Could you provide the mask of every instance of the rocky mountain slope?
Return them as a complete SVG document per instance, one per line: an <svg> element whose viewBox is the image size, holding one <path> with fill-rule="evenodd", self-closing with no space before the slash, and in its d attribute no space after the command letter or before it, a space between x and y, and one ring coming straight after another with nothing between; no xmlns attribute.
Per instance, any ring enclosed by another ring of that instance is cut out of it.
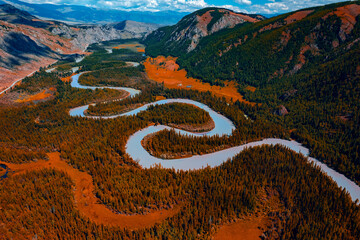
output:
<svg viewBox="0 0 360 240"><path fill-rule="evenodd" d="M148 45L147 52L153 55L164 54L177 55L191 51L195 49L201 39L227 28L233 28L237 25L249 22L253 23L264 19L264 17L260 15L249 15L240 13L236 13L230 10L215 8L205 8L186 16L179 22L175 25L161 28L153 32L146 38L145 43Z"/></svg>
<svg viewBox="0 0 360 240"><path fill-rule="evenodd" d="M57 60L73 54L82 54L88 45L94 43L102 41L118 39L139 38L144 36L158 27L157 25L153 24L140 23L131 21L125 21L118 23L102 25L69 25L64 23L53 21L45 21L33 16L27 12L18 9L8 4L0 5L0 92L11 84L17 79L21 78L31 73L41 67L49 65Z"/></svg>
<svg viewBox="0 0 360 240"><path fill-rule="evenodd" d="M56 23L41 20L36 18L25 12L17 9L10 5L0 5L0 91L1 91L12 84L16 80L25 76L36 70L40 67L49 65L64 55L70 54L81 53L81 49L73 45L70 39L63 38L53 34L46 29Z"/></svg>
<svg viewBox="0 0 360 240"><path fill-rule="evenodd" d="M41 18L50 19L75 23L88 23L97 24L101 23L103 24L128 20L166 25L174 24L180 20L184 16L189 13L184 12L166 11L151 12L149 11L124 11L113 9L100 9L91 7L81 6L73 5L59 5L47 3L45 4L36 4L15 0L0 0L0 2L11 4L19 9L26 11L33 15L37 16Z"/></svg>
<svg viewBox="0 0 360 240"><path fill-rule="evenodd" d="M233 29L222 31L202 39L194 50L187 54L194 47L184 48L184 42L174 34L165 41L154 44L153 37L161 34L162 28L148 36L147 41L148 45L146 52L150 55L164 54L165 55L180 56L179 61L180 65L188 70L190 75L214 83L218 80L227 80L231 79L248 84L257 86L261 84L265 84L272 79L293 75L310 64L319 64L331 59L331 56L339 56L353 48L357 48L360 36L358 18L360 11L360 7L357 2L347 2L319 7L306 9L250 24L240 25ZM186 40L197 43L198 38L188 33ZM193 25L190 23L182 25L182 29L190 29ZM156 51L156 47L164 50L160 53Z"/></svg>
<svg viewBox="0 0 360 240"><path fill-rule="evenodd" d="M79 48L84 49L87 45L98 42L119 39L142 38L151 32L157 29L159 25L153 24L136 22L132 21L123 21L123 22L107 24L103 25L81 25L73 26L61 23L57 24L57 25L50 28L49 29L52 33L68 39L72 39L71 43Z"/></svg>

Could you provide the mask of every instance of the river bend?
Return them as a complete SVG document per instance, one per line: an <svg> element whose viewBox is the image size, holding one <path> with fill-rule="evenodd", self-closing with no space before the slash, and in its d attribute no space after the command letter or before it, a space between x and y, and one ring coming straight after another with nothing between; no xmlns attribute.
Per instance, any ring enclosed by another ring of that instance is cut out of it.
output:
<svg viewBox="0 0 360 240"><path fill-rule="evenodd" d="M278 144L288 148L307 157L310 162L317 166L337 183L339 187L344 188L349 192L354 201L360 198L360 187L343 175L330 168L316 159L309 156L310 150L295 141L291 141L282 139L270 138L264 139L260 141L252 142L212 153L201 155L196 155L191 157L171 160L158 158L151 155L142 146L141 142L147 135L155 133L165 129L174 129L163 125L157 126L150 126L134 133L128 140L126 146L126 153L143 167L148 168L155 165L160 165L165 168L172 168L176 170L192 170L201 169L205 167L216 167L227 161L237 155L246 148L265 145L274 145ZM178 129L174 130L183 135L194 136L198 137L220 135L218 136L231 135L235 127L229 119L222 115L216 112L206 105L202 103L187 99L166 99L147 104L143 106L128 112L111 116L85 116L84 111L88 109L88 105L83 106L72 109L69 112L71 116L79 116L83 117L109 119L124 116L135 115L140 112L146 110L149 106L173 103L181 103L192 104L208 112L215 124L215 128L210 131L201 133L193 133ZM78 81L79 77L82 73L72 76L72 81L71 86L77 88L88 89L105 88L121 90L129 92L129 96L132 97L140 93L140 91L132 88L114 87L97 87L80 85Z"/></svg>

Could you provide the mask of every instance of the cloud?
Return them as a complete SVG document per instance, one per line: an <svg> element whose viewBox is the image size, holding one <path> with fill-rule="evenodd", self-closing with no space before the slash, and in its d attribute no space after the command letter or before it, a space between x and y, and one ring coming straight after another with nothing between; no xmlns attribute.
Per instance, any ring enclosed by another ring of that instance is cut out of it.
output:
<svg viewBox="0 0 360 240"><path fill-rule="evenodd" d="M249 11L252 13L268 13L266 14L282 13L294 11L301 9L306 8L323 5L339 2L339 0L268 0L268 3L263 4L261 5L259 4L251 5Z"/></svg>
<svg viewBox="0 0 360 240"><path fill-rule="evenodd" d="M259 1L247 0L21 0L23 1L33 3L47 3L71 5L78 5L89 6L97 8L106 8L124 10L128 11L132 10L145 11L160 11L169 10L183 12L191 12L203 8L217 6L247 13L254 13L275 14L298 10L299 9L339 2L339 0L263 0Z"/></svg>
<svg viewBox="0 0 360 240"><path fill-rule="evenodd" d="M236 0L237 3L242 4L250 5L253 3L249 0Z"/></svg>
<svg viewBox="0 0 360 240"><path fill-rule="evenodd" d="M25 2L41 4L44 3L71 5L76 5L89 6L97 8L107 8L125 10L153 11L169 10L178 11L193 11L209 6L204 0L21 0Z"/></svg>
<svg viewBox="0 0 360 240"><path fill-rule="evenodd" d="M223 8L231 10L235 12L238 12L247 13L247 10L243 9L241 9L238 7L231 5L209 5L209 7L214 7Z"/></svg>
<svg viewBox="0 0 360 240"><path fill-rule="evenodd" d="M96 4L92 3L91 5L100 8L112 8L124 10L152 11L168 10L181 11L192 11L209 6L204 0L127 0L123 1L113 0L98 0Z"/></svg>
<svg viewBox="0 0 360 240"><path fill-rule="evenodd" d="M289 7L283 3L277 2L270 2L272 3L267 3L264 5L270 9L274 9L287 10L289 9Z"/></svg>

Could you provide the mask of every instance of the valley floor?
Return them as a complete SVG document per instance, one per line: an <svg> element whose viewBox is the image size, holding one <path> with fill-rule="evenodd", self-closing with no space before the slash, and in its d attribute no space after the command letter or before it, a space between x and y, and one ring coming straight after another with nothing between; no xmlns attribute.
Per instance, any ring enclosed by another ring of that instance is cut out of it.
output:
<svg viewBox="0 0 360 240"><path fill-rule="evenodd" d="M76 206L82 215L88 218L92 221L98 224L102 224L110 226L114 226L125 227L131 229L136 229L149 227L166 219L178 213L180 207L176 207L167 210L151 211L150 213L143 215L125 215L116 213L112 211L103 204L99 203L99 199L95 197L94 192L95 189L92 178L88 173L80 171L70 166L64 161L60 159L60 155L58 152L48 153L49 161L42 160L24 164L13 164L0 161L0 164L4 164L10 169L11 173L10 175L15 176L19 174L23 174L29 171L40 170L45 168L49 169L53 169L64 172L70 176L74 184L74 195Z"/></svg>
<svg viewBox="0 0 360 240"><path fill-rule="evenodd" d="M172 89L190 89L202 91L210 91L215 95L219 97L224 97L228 100L236 101L236 100L253 105L256 103L251 103L245 100L241 94L237 90L235 82L227 82L225 87L216 86L212 86L208 83L204 83L199 80L192 78L187 77L186 70L183 69L179 70L179 66L176 62L176 58L160 56L156 58L148 58L144 63L145 69L147 74L149 78L159 83L163 83L165 87Z"/></svg>

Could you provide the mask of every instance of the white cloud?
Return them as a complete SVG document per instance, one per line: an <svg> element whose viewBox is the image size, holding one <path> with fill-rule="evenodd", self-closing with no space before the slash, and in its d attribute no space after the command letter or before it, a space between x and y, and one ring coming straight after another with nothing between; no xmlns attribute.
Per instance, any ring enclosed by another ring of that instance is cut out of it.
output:
<svg viewBox="0 0 360 240"><path fill-rule="evenodd" d="M237 3L242 4L251 5L252 4L251 0L236 0Z"/></svg>
<svg viewBox="0 0 360 240"><path fill-rule="evenodd" d="M92 0L98 3L96 4L92 3L91 6L97 6L98 8L107 7L124 10L129 10L150 11L170 10L179 11L192 11L209 6L204 0L127 0L123 1L113 0Z"/></svg>
<svg viewBox="0 0 360 240"><path fill-rule="evenodd" d="M256 3L259 1L247 0L233 0L233 4L229 5L225 5L219 0L214 4L215 1L213 0L211 4L207 3L211 0L21 0L23 1L33 3L47 3L71 5L77 5L90 6L98 8L107 8L123 10L154 11L170 10L184 12L191 12L206 7L214 6L223 7L237 11L252 13L265 13L270 14L287 12L309 7L323 5L342 1L340 0L268 0L262 4Z"/></svg>
<svg viewBox="0 0 360 240"><path fill-rule="evenodd" d="M270 9L274 9L287 10L289 9L289 7L283 3L277 2L273 2L271 3L266 3L265 6L266 6Z"/></svg>
<svg viewBox="0 0 360 240"><path fill-rule="evenodd" d="M241 12L245 13L248 11L238 8L240 7L238 7L231 5L220 5L214 6L216 5L210 5L210 7L216 7L228 9L232 10L236 12Z"/></svg>
<svg viewBox="0 0 360 240"><path fill-rule="evenodd" d="M301 9L306 8L323 5L334 3L341 2L341 0L268 0L268 3L262 4L264 5L257 4L249 6L249 12L254 13L265 13L267 14L282 13L294 11Z"/></svg>

